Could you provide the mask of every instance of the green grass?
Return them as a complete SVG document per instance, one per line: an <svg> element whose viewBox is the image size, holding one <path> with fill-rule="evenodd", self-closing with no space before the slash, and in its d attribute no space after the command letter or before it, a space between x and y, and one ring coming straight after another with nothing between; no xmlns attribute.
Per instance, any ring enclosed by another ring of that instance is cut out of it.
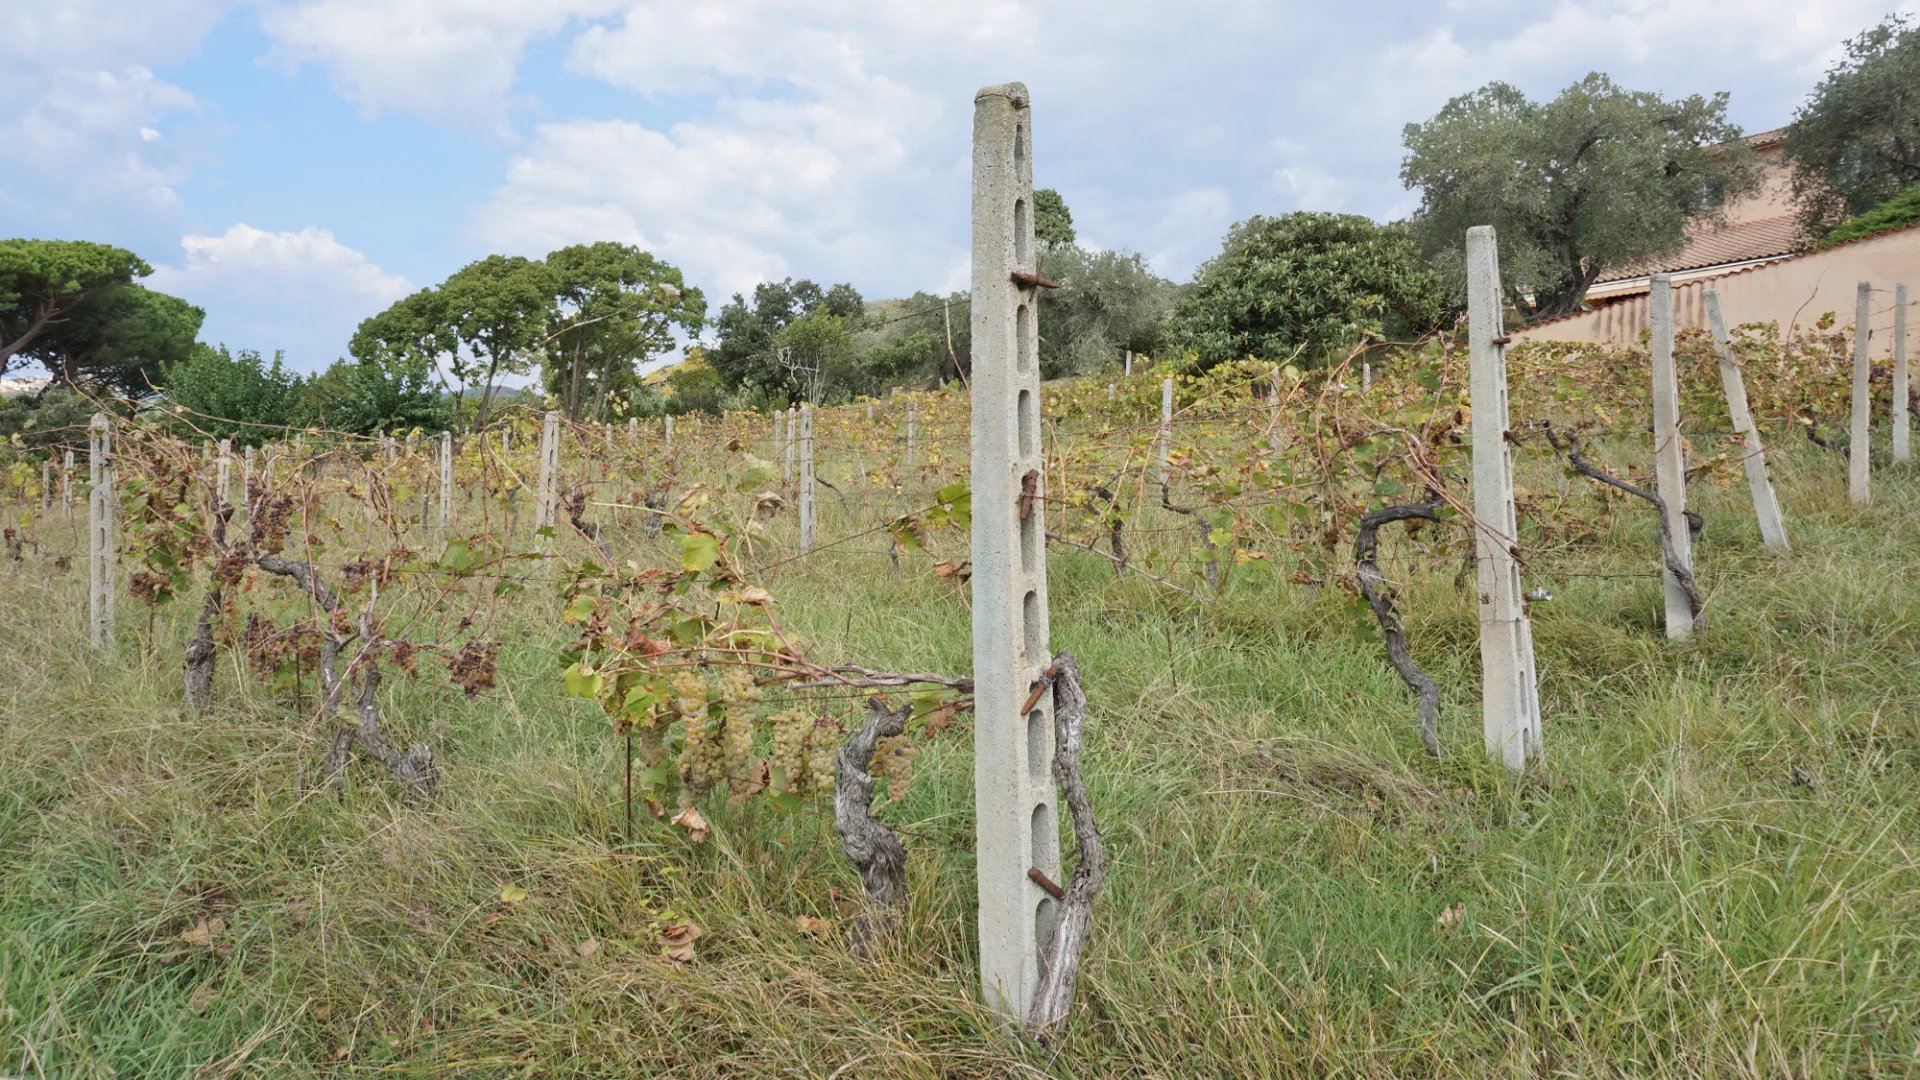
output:
<svg viewBox="0 0 1920 1080"><path fill-rule="evenodd" d="M1707 632L1679 645L1661 638L1650 513L1569 485L1569 512L1595 532L1529 538L1554 601L1533 608L1547 740L1543 766L1515 781L1479 753L1475 624L1450 566L1408 575L1402 598L1415 654L1446 686L1446 759L1420 753L1411 700L1340 594L1243 572L1211 609L1067 551L1052 556L1054 644L1080 656L1092 704L1085 761L1112 859L1070 1034L1047 1050L1021 1046L974 1002L971 758L966 720L921 748L910 788L881 814L905 832L913 907L891 951L869 964L796 928L797 916L837 920L836 897L857 891L823 805L785 813L756 801L703 805L714 831L699 845L650 818L625 841L617 742L586 704L562 695L554 652L569 636L551 595L527 593L505 626L502 688L471 703L436 679L388 682L388 714L403 738L431 737L447 772L439 799L423 808L402 807L373 769L358 766L344 798L301 789L319 750L298 712L223 658L213 713L186 717L177 680L186 610L163 613L149 642L140 611L123 601L121 647L101 657L83 647L85 575L48 573L44 560L0 572L0 1073L28 1076L925 1076L1896 1076L1920 1073L1920 837L1913 794L1920 779L1920 474L1883 471L1870 509L1847 507L1840 459L1808 449L1776 462L1795 553L1764 556L1739 486L1695 490L1709 523L1697 560L1712 612ZM782 569L771 584L787 620L829 653L883 666L964 672L969 656L965 605L919 562L896 581L882 557L832 552ZM704 928L691 965L662 958L658 928L689 919ZM181 937L218 918L212 946ZM1539 492L1574 483L1541 473Z"/></svg>

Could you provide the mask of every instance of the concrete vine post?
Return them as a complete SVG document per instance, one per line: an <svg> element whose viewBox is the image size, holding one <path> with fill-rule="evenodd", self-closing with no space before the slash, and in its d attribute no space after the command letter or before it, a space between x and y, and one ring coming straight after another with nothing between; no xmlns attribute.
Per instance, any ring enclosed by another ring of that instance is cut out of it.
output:
<svg viewBox="0 0 1920 1080"><path fill-rule="evenodd" d="M1022 1020L1044 977L1041 968L1058 917L1058 901L1035 877L1056 883L1061 875L1052 772L1054 752L1052 702L1047 694L1034 692L1050 662L1045 538L1044 465L1041 443L1029 95L1021 83L983 88L976 97L973 135L971 460L978 919L982 989L989 1006Z"/></svg>
<svg viewBox="0 0 1920 1080"><path fill-rule="evenodd" d="M801 555L810 554L814 548L815 536L815 472L813 437L814 416L811 404L802 403L799 413L799 475L798 484L799 550Z"/></svg>
<svg viewBox="0 0 1920 1080"><path fill-rule="evenodd" d="M439 502L438 523L443 539L449 531L453 516L453 452L451 432L443 432L439 438Z"/></svg>
<svg viewBox="0 0 1920 1080"><path fill-rule="evenodd" d="M1130 377L1133 363L1133 351L1129 348L1125 353L1123 371L1123 376Z"/></svg>
<svg viewBox="0 0 1920 1080"><path fill-rule="evenodd" d="M912 467L915 459L917 432L917 398L909 397L907 404L906 431L905 463L908 468Z"/></svg>
<svg viewBox="0 0 1920 1080"><path fill-rule="evenodd" d="M219 440L217 448L216 485L217 509L231 504L230 482L231 442L227 437Z"/></svg>
<svg viewBox="0 0 1920 1080"><path fill-rule="evenodd" d="M782 481L783 490L792 489L795 467L798 419L793 407L785 410L787 416L786 435L783 454Z"/></svg>
<svg viewBox="0 0 1920 1080"><path fill-rule="evenodd" d="M1656 489L1664 505L1665 523L1677 561L1691 573L1691 534L1686 515L1686 485L1684 443L1680 429L1678 380L1674 354L1674 329L1670 280L1666 274L1651 277L1649 304L1651 335L1650 342ZM1666 632L1669 639L1682 641L1692 633L1697 617L1687 590L1671 567L1666 567L1663 559L1663 584Z"/></svg>
<svg viewBox="0 0 1920 1080"><path fill-rule="evenodd" d="M1705 292L1704 301L1717 358L1717 364L1733 429L1742 436L1744 444L1743 464L1764 546L1773 551L1784 553L1790 549L1782 515L1768 472L1759 430L1752 417L1741 369L1731 347L1730 337L1719 295L1715 290Z"/></svg>
<svg viewBox="0 0 1920 1080"><path fill-rule="evenodd" d="M1167 490L1170 479L1170 437L1173 397L1173 379L1167 378L1162 381L1160 426L1156 446L1158 481L1163 493Z"/></svg>
<svg viewBox="0 0 1920 1080"><path fill-rule="evenodd" d="M41 484L41 498L43 511L51 511L53 496L52 471L52 460L49 458L43 461Z"/></svg>
<svg viewBox="0 0 1920 1080"><path fill-rule="evenodd" d="M63 461L63 469L61 481L61 496L65 518L71 519L73 512L73 504L71 488L75 462L75 457L73 449L68 449L64 452Z"/></svg>
<svg viewBox="0 0 1920 1080"><path fill-rule="evenodd" d="M1512 450L1507 438L1509 419L1503 309L1495 229L1478 225L1467 231L1473 503L1483 685L1483 719L1486 750L1490 757L1517 772L1543 752L1533 645L1516 556L1517 514L1513 495Z"/></svg>
<svg viewBox="0 0 1920 1080"><path fill-rule="evenodd" d="M1870 502L1870 376L1871 368L1870 349L1871 283L1862 280L1857 287L1856 319L1853 354L1849 452L1849 499L1854 505L1863 506Z"/></svg>
<svg viewBox="0 0 1920 1080"><path fill-rule="evenodd" d="M556 521L559 454L560 414L556 411L548 411L544 418L540 445L538 483L534 512L534 528L536 532L545 527L553 526ZM542 536L539 542L543 548L551 549L551 538Z"/></svg>
<svg viewBox="0 0 1920 1080"><path fill-rule="evenodd" d="M664 444L666 448L671 449L674 437L674 418L671 414L664 418Z"/></svg>
<svg viewBox="0 0 1920 1080"><path fill-rule="evenodd" d="M1910 379L1907 348L1908 286L1902 283L1895 286L1894 297L1892 355L1893 363L1891 412L1893 461L1901 463L1911 461L1910 428Z"/></svg>
<svg viewBox="0 0 1920 1080"><path fill-rule="evenodd" d="M89 561L89 616L91 644L96 647L110 646L114 640L115 622L115 581L116 577L114 476L110 458L112 441L110 420L105 413L96 413L90 422Z"/></svg>
<svg viewBox="0 0 1920 1080"><path fill-rule="evenodd" d="M772 452L777 460L781 452L785 437L785 409L775 410L773 417L772 436Z"/></svg>

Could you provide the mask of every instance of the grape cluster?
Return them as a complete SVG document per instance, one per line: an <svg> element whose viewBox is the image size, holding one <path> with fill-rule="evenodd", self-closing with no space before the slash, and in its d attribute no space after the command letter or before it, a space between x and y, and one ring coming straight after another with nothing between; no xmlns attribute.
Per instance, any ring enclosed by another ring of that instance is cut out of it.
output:
<svg viewBox="0 0 1920 1080"><path fill-rule="evenodd" d="M883 738L878 742L870 769L871 775L878 779L886 779L889 799L900 799L911 778L913 756L916 748L906 735Z"/></svg>
<svg viewBox="0 0 1920 1080"><path fill-rule="evenodd" d="M811 714L801 709L790 709L775 714L769 718L773 742L771 764L782 773L785 779L785 791L800 792L808 789L810 783L819 783L823 775L830 779L831 773L811 775L810 745L815 722Z"/></svg>

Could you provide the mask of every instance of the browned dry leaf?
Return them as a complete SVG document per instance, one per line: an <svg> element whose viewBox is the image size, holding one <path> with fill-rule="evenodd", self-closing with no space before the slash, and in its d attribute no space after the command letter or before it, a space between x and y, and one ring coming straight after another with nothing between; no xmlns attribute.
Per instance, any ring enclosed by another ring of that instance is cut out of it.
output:
<svg viewBox="0 0 1920 1080"><path fill-rule="evenodd" d="M925 729L928 735L932 736L940 734L950 725L957 714L959 705L957 701L948 701L927 712L924 718Z"/></svg>
<svg viewBox="0 0 1920 1080"><path fill-rule="evenodd" d="M798 915L795 921L796 928L799 932L823 939L830 937L832 930L832 926L828 921L807 915Z"/></svg>
<svg viewBox="0 0 1920 1080"><path fill-rule="evenodd" d="M204 984L194 990L190 997L188 1003L190 1009L197 1013L204 1013L207 1008L218 995L217 989L212 984Z"/></svg>
<svg viewBox="0 0 1920 1080"><path fill-rule="evenodd" d="M709 830L708 824L696 808L690 806L671 819L671 823L686 828L691 840L696 843L703 841Z"/></svg>
<svg viewBox="0 0 1920 1080"><path fill-rule="evenodd" d="M1451 930L1461 922L1464 916L1464 904L1457 903L1444 909L1436 920L1437 927L1442 930Z"/></svg>
<svg viewBox="0 0 1920 1080"><path fill-rule="evenodd" d="M203 915L197 921L194 927L180 934L180 939L187 944L202 947L212 947L215 939L225 928L224 920L218 917L209 918Z"/></svg>
<svg viewBox="0 0 1920 1080"><path fill-rule="evenodd" d="M602 946L601 940L594 938L589 938L580 942L577 947L580 958L584 961L591 962Z"/></svg>
<svg viewBox="0 0 1920 1080"><path fill-rule="evenodd" d="M667 958L678 963L690 963L694 957L694 941L704 932L696 924L689 922L669 925L661 930L659 940Z"/></svg>
<svg viewBox="0 0 1920 1080"><path fill-rule="evenodd" d="M770 783L770 765L765 759L755 759L750 767L744 784L736 794L743 796L750 796L766 790Z"/></svg>

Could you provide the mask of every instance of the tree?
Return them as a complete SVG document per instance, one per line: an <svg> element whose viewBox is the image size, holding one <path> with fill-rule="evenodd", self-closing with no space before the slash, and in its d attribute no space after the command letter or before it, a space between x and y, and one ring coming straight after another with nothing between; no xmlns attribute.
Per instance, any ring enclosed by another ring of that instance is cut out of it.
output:
<svg viewBox="0 0 1920 1080"><path fill-rule="evenodd" d="M292 410L297 424L359 434L379 434L416 428L429 431L450 429L453 419L447 402L437 388L437 375L427 362L417 357L396 357L380 360L340 360L302 385Z"/></svg>
<svg viewBox="0 0 1920 1080"><path fill-rule="evenodd" d="M455 272L438 290L445 320L452 326L467 354L456 354L450 370L464 384L473 385L477 379L481 392L475 423L476 429L485 426L500 374L525 372L531 365L532 351L539 345L549 325L556 291L552 274L542 262L517 256L490 255Z"/></svg>
<svg viewBox="0 0 1920 1080"><path fill-rule="evenodd" d="M404 298L361 323L349 343L349 353L359 362L403 367L424 362L432 371L458 372L454 389L454 414L460 417L467 376L473 373L470 365L463 362L460 353L460 335L444 293L429 287Z"/></svg>
<svg viewBox="0 0 1920 1080"><path fill-rule="evenodd" d="M255 349L231 352L225 347L195 346L187 359L171 368L166 385L168 400L192 410L191 424L216 438L229 438L240 444L259 444L296 422L296 407L303 388L303 380L285 367L283 354L276 352L269 364Z"/></svg>
<svg viewBox="0 0 1920 1080"><path fill-rule="evenodd" d="M97 290L48 326L22 353L46 368L58 382L77 385L83 382L105 383L131 395L143 394L166 382L171 369L188 361L199 346L197 338L204 319L204 310L179 298L134 284L123 284Z"/></svg>
<svg viewBox="0 0 1920 1080"><path fill-rule="evenodd" d="M78 241L13 239L0 241L0 376L9 370L15 358L88 299L101 292L150 274L152 268L132 252L108 245Z"/></svg>
<svg viewBox="0 0 1920 1080"><path fill-rule="evenodd" d="M1896 14L1845 43L1845 53L1796 113L1784 136L1784 152L1791 166L1792 186L1808 236L1823 236L1849 217L1863 213L1920 181L1920 32L1905 15Z"/></svg>
<svg viewBox="0 0 1920 1080"><path fill-rule="evenodd" d="M88 428L92 416L113 403L98 400L71 386L52 385L39 393L0 398L0 441L26 446L56 454L62 449L84 454L89 442Z"/></svg>
<svg viewBox="0 0 1920 1080"><path fill-rule="evenodd" d="M1035 190L1033 196L1035 238L1043 245L1064 247L1074 245L1076 238L1070 211L1057 190L1049 188Z"/></svg>
<svg viewBox="0 0 1920 1080"><path fill-rule="evenodd" d="M1589 286L1606 272L1680 250L1690 221L1718 215L1729 199L1753 190L1759 182L1751 151L1726 117L1727 94L1672 99L1621 89L1604 75L1594 72L1546 104L1535 104L1509 84L1496 82L1452 100L1425 124L1407 125L1401 178L1407 187L1421 189L1423 202L1414 223L1423 248L1463 281L1463 233L1473 225L1495 225L1509 299L1529 321L1577 311Z"/></svg>
<svg viewBox="0 0 1920 1080"><path fill-rule="evenodd" d="M856 355L853 336L848 327L848 321L822 304L786 326L778 337L775 349L779 362L787 375L787 385L797 390L804 401L818 405L830 380L846 383ZM857 377L853 386L843 385L838 388L850 394L870 388L858 385Z"/></svg>
<svg viewBox="0 0 1920 1080"><path fill-rule="evenodd" d="M694 334L705 324L706 302L699 288L687 288L680 270L631 245L603 242L565 247L548 255L546 265L553 277L556 299L545 363L547 389L560 397L570 418L578 421L586 411L586 394L592 392L592 413L597 419L607 420L609 399L615 392L631 393L638 385L638 367L673 347L677 333Z"/></svg>
<svg viewBox="0 0 1920 1080"><path fill-rule="evenodd" d="M1057 280L1062 288L1045 293L1040 304L1040 359L1045 377L1098 370L1114 365L1124 349L1150 355L1163 344L1165 321L1173 306L1178 289L1173 283L1153 273L1140 254L1126 251L1089 251L1067 243L1049 249L1045 265L1046 276Z"/></svg>
<svg viewBox="0 0 1920 1080"><path fill-rule="evenodd" d="M786 327L819 310L842 320L841 330L850 330L864 318L864 302L855 287L844 283L825 290L808 279L775 281L756 285L751 306L742 295L736 293L713 320L717 341L705 354L708 362L727 388L757 390L791 402L803 396L798 372L783 360L779 350Z"/></svg>
<svg viewBox="0 0 1920 1080"><path fill-rule="evenodd" d="M1308 363L1318 363L1368 340L1409 340L1434 328L1448 314L1447 293L1441 272L1423 259L1407 227L1399 224L1381 226L1360 215L1300 212L1273 217L1255 217L1235 225L1228 233L1221 253L1202 265L1170 317L1167 331L1174 344L1194 351L1202 368L1251 356L1275 361L1300 353Z"/></svg>
<svg viewBox="0 0 1920 1080"><path fill-rule="evenodd" d="M1916 184L1862 214L1847 220L1820 240L1818 247L1826 247L1912 225L1920 221L1920 184Z"/></svg>

